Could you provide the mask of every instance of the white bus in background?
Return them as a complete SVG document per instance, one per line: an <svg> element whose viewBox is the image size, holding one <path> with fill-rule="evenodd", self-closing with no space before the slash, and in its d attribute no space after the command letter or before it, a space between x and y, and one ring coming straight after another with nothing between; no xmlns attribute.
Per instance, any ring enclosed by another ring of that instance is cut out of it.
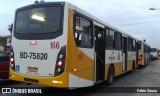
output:
<svg viewBox="0 0 160 96"><path fill-rule="evenodd" d="M142 41L139 41L139 56L138 65L140 66L144 66L150 62L150 47L147 43L146 45L146 42Z"/></svg>
<svg viewBox="0 0 160 96"><path fill-rule="evenodd" d="M151 55L153 55L155 59L158 59L159 57L159 53L158 48L151 48Z"/></svg>

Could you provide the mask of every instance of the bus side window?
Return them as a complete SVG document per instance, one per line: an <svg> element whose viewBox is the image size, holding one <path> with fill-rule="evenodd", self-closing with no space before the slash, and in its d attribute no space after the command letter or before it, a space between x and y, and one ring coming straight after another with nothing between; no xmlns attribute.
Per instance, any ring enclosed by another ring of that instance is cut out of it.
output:
<svg viewBox="0 0 160 96"><path fill-rule="evenodd" d="M74 35L76 43L77 46L80 47L87 48L91 48L93 45L93 41L92 28L92 24L90 20L85 18L81 16L76 14L75 16L74 23Z"/></svg>
<svg viewBox="0 0 160 96"><path fill-rule="evenodd" d="M136 40L133 40L133 51L136 51Z"/></svg>
<svg viewBox="0 0 160 96"><path fill-rule="evenodd" d="M114 32L115 31L106 29L106 49L111 50L115 49L114 48Z"/></svg>
<svg viewBox="0 0 160 96"><path fill-rule="evenodd" d="M121 40L122 36L121 33L117 32L115 32L114 37L115 42L114 43L115 50L121 50Z"/></svg>
<svg viewBox="0 0 160 96"><path fill-rule="evenodd" d="M132 38L128 37L128 51L131 51L132 43L131 44L131 39Z"/></svg>
<svg viewBox="0 0 160 96"><path fill-rule="evenodd" d="M135 40L134 39L129 37L128 40L128 51L135 51Z"/></svg>

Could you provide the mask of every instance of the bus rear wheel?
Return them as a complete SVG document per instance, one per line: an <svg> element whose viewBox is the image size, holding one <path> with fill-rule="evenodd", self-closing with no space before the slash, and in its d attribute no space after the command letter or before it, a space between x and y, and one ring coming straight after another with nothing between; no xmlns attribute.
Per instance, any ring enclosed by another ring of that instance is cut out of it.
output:
<svg viewBox="0 0 160 96"><path fill-rule="evenodd" d="M111 85L114 81L114 70L113 66L110 66L108 70L107 81L107 83L106 81L107 85Z"/></svg>

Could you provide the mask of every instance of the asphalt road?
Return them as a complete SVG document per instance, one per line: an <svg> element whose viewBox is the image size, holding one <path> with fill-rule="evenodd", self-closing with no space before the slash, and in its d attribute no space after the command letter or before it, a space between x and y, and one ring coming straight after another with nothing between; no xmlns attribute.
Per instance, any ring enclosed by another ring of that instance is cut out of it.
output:
<svg viewBox="0 0 160 96"><path fill-rule="evenodd" d="M143 67L136 69L132 72L127 73L118 77L116 77L114 82L111 86L107 86L103 83L95 86L84 88L73 90L66 90L54 88L50 88L42 86L36 85L28 85L24 83L17 82L8 80L1 80L0 83L1 88L5 87L9 88L10 87L24 87L22 88L34 87L32 88L38 87L41 89L42 89L43 94L13 94L1 93L0 96L39 96L43 95L52 96L160 96L160 93L137 93L137 90L144 89L148 89L148 87L156 90L160 91L160 60L156 60L152 62L144 67ZM43 93L48 92L45 94ZM128 93L125 93L126 92Z"/></svg>

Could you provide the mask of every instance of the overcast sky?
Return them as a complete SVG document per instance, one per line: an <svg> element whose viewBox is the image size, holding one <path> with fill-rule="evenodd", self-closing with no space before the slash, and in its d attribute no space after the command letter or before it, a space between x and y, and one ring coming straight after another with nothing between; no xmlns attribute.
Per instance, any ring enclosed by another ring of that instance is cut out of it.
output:
<svg viewBox="0 0 160 96"><path fill-rule="evenodd" d="M67 1L77 6L91 14L98 18L115 27L141 40L147 39L146 40L146 42L152 47L156 47L160 48L160 4L160 0L64 0L62 1ZM1 0L0 13L0 35L5 35L9 34L8 30L7 29L8 25L12 23L14 19L14 13L17 8L34 3L35 0ZM151 8L151 7L159 9L154 11L148 9ZM46 2L51 1L55 1L55 0L45 0ZM56 1L60 1L61 0L57 0Z"/></svg>

